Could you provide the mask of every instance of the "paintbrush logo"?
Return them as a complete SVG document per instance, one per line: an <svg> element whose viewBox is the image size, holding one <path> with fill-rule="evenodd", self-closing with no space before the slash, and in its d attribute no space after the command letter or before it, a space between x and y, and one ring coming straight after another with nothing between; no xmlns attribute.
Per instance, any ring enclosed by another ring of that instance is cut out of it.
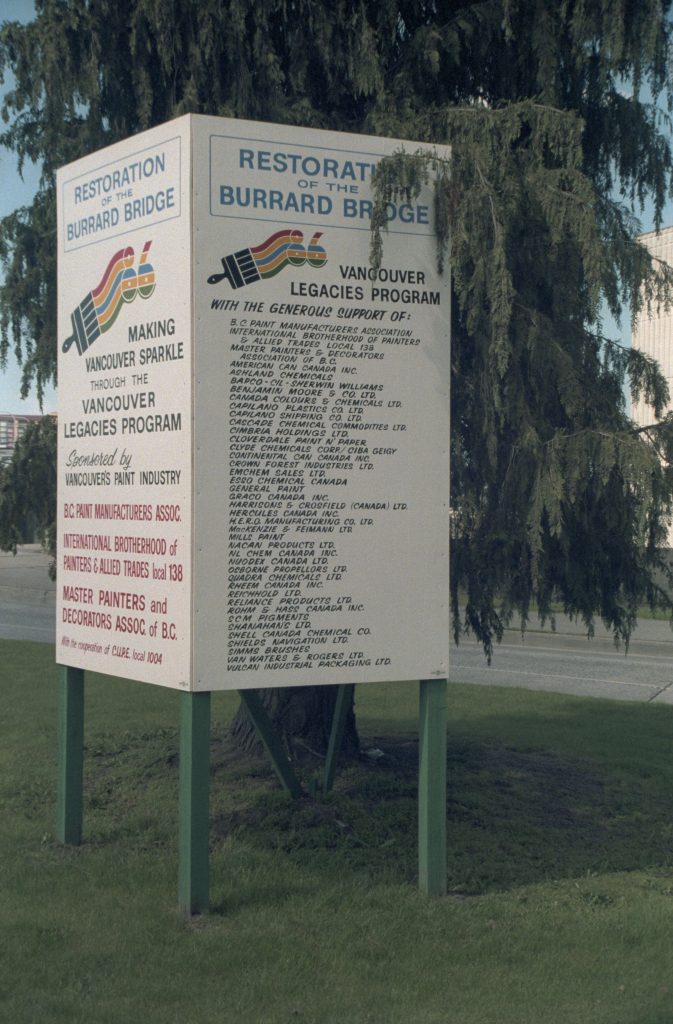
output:
<svg viewBox="0 0 673 1024"><path fill-rule="evenodd" d="M327 263L327 254L325 249L317 243L323 233L318 232L313 235L307 247L304 243L303 232L294 228L276 232L259 245L243 249L221 258L222 272L208 276L208 284L217 284L226 279L234 290L239 288L276 275L287 265L298 267L307 263L314 268L321 268Z"/></svg>
<svg viewBox="0 0 673 1024"><path fill-rule="evenodd" d="M98 286L87 294L71 314L72 334L63 342L62 350L65 354L75 344L81 356L99 336L111 328L124 304L132 302L138 296L147 300L155 290L156 280L155 270L148 260L148 255L152 242L146 241L137 265L133 247L128 246L117 251L110 260Z"/></svg>

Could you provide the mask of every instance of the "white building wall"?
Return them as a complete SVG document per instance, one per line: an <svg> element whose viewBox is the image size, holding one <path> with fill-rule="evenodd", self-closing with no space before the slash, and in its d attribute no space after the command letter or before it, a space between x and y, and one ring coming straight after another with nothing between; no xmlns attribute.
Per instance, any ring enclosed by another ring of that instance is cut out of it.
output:
<svg viewBox="0 0 673 1024"><path fill-rule="evenodd" d="M654 310L649 314L644 309L641 313L635 327L632 340L633 346L656 359L668 381L673 395L673 310L662 310ZM661 231L658 235L654 232L643 235L640 239L657 258L673 265L673 226ZM652 421L652 411L642 400L632 405L632 416L640 426Z"/></svg>
<svg viewBox="0 0 673 1024"><path fill-rule="evenodd" d="M655 359L658 363L668 383L671 395L673 398L673 309L653 309L649 314L645 309L639 315L632 337L633 346ZM673 226L662 230L660 233L652 232L642 235L640 239L655 257L673 266ZM644 426L654 421L652 409L642 400L632 403L632 416L637 425ZM668 546L673 548L673 526L669 531ZM673 407L673 400L668 408Z"/></svg>

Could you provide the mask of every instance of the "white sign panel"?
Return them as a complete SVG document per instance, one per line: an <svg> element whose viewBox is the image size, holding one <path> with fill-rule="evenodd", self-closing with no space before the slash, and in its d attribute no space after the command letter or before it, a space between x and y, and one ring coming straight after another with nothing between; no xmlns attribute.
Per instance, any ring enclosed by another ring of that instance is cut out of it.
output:
<svg viewBox="0 0 673 1024"><path fill-rule="evenodd" d="M391 203L382 270L376 276L369 265L372 171L380 159L404 145L390 140L199 117L195 134L195 371L198 381L195 515L199 547L195 571L208 585L198 590L195 611L195 687L206 689L222 674L230 686L269 686L442 677L448 674L449 382L449 280L437 273L431 186L416 199Z"/></svg>
<svg viewBox="0 0 673 1024"><path fill-rule="evenodd" d="M374 275L369 263L372 171L382 156L416 144L215 118L186 117L65 168L59 175L59 323L62 353L59 369L59 660L63 663L194 690L444 677L448 674L449 380L449 280L437 272L430 186L416 199L391 203L382 269Z"/></svg>
<svg viewBox="0 0 673 1024"><path fill-rule="evenodd" d="M146 133L60 170L58 177L59 402L57 630L57 658L61 663L159 684L189 687L191 676L191 538L192 352L189 122L185 119Z"/></svg>

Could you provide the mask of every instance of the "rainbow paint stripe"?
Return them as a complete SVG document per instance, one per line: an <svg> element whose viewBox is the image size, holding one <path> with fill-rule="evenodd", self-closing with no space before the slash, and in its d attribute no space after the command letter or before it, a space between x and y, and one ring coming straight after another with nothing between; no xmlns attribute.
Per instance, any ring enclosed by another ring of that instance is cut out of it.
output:
<svg viewBox="0 0 673 1024"><path fill-rule="evenodd" d="M287 265L298 267L306 263L315 268L322 268L327 261L327 252L317 243L323 233L318 232L313 235L307 248L303 243L304 237L302 231L295 229L278 231L257 246L243 249L221 258L223 272L208 277L208 284L217 284L224 279L228 280L232 288L236 289L276 275Z"/></svg>
<svg viewBox="0 0 673 1024"><path fill-rule="evenodd" d="M129 246L119 250L112 256L98 286L86 295L71 315L73 333L63 342L62 351L67 353L74 343L81 356L98 337L112 327L124 303L131 303L138 295L145 300L151 296L156 286L156 275L153 267L148 261L147 256L152 243L148 241L144 244L137 271L134 266L135 254L133 247Z"/></svg>

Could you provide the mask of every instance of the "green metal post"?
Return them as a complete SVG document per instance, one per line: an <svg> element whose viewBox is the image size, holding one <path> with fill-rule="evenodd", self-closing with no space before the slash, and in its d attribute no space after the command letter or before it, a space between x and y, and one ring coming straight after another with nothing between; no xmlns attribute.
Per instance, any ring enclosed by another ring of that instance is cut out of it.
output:
<svg viewBox="0 0 673 1024"><path fill-rule="evenodd" d="M180 909L188 915L208 910L209 900L209 789L210 775L209 752L210 726L210 692L189 693L181 693L179 824L179 866L178 895Z"/></svg>
<svg viewBox="0 0 673 1024"><path fill-rule="evenodd" d="M239 690L239 695L248 713L258 735L271 760L274 769L282 786L294 799L303 796L302 787L282 746L258 695L255 690Z"/></svg>
<svg viewBox="0 0 673 1024"><path fill-rule="evenodd" d="M440 896L446 894L447 870L446 824L447 722L447 679L434 679L420 681L419 762L419 788L418 811L419 835L419 887L427 896Z"/></svg>
<svg viewBox="0 0 673 1024"><path fill-rule="evenodd" d="M81 842L82 830L83 784L84 684L84 670L58 665L59 687L58 737L57 819L56 830L58 842L77 845Z"/></svg>
<svg viewBox="0 0 673 1024"><path fill-rule="evenodd" d="M346 721L351 702L355 684L345 684L338 687L326 760L323 781L323 792L329 792L333 785L337 759L341 746Z"/></svg>

